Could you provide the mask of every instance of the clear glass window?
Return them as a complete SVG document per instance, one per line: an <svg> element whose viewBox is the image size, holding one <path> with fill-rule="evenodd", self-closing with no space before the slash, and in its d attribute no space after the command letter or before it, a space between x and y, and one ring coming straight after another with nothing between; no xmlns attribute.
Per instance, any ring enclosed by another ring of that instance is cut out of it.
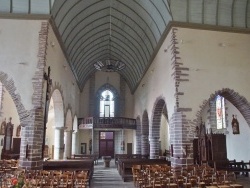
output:
<svg viewBox="0 0 250 188"><path fill-rule="evenodd" d="M100 100L100 117L114 117L114 96L112 92L108 90L106 90L102 92Z"/></svg>

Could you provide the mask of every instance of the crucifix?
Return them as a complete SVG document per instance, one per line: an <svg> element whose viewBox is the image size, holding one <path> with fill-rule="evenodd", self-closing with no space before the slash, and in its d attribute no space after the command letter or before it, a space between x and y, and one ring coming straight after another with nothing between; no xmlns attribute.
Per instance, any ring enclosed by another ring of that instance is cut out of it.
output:
<svg viewBox="0 0 250 188"><path fill-rule="evenodd" d="M48 116L49 102L50 90L51 92L52 79L50 77L50 65L48 68L48 73L45 72L44 75L44 80L46 80L47 81L46 90L45 108L44 115L44 132L43 136L42 153L42 159L44 158L45 146L46 130L46 125L48 120Z"/></svg>

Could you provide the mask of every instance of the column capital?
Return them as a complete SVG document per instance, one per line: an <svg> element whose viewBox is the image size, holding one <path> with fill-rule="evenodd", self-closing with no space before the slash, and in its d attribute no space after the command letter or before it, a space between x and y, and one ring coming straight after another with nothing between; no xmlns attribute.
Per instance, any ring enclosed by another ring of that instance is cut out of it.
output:
<svg viewBox="0 0 250 188"><path fill-rule="evenodd" d="M158 140L161 138L158 136L156 137L149 137L149 141L152 141L155 140L153 141Z"/></svg>
<svg viewBox="0 0 250 188"><path fill-rule="evenodd" d="M53 128L59 130L64 130L68 128L66 127L59 127L53 126Z"/></svg>
<svg viewBox="0 0 250 188"><path fill-rule="evenodd" d="M73 130L66 130L68 129L64 130L64 132L74 133L73 132L75 131Z"/></svg>

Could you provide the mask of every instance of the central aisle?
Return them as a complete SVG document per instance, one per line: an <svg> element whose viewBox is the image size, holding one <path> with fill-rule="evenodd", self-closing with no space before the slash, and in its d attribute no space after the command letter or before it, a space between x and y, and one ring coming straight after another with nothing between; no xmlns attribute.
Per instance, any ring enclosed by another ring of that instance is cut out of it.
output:
<svg viewBox="0 0 250 188"><path fill-rule="evenodd" d="M112 159L110 163L110 167L104 167L104 162L101 160L99 161L97 165L94 166L94 172L90 187L91 188L134 188L133 182L123 182L123 181L116 168L115 165L114 159Z"/></svg>

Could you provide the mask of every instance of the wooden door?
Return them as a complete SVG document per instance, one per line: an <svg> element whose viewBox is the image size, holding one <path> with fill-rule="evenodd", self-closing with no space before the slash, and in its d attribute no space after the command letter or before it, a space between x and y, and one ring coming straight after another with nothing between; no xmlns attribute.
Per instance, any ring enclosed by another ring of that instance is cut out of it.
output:
<svg viewBox="0 0 250 188"><path fill-rule="evenodd" d="M127 143L127 154L131 155L132 153L132 143Z"/></svg>
<svg viewBox="0 0 250 188"><path fill-rule="evenodd" d="M15 154L20 154L20 148L21 142L21 138L13 138L13 144L12 153Z"/></svg>
<svg viewBox="0 0 250 188"><path fill-rule="evenodd" d="M114 158L114 132L112 132L100 131L99 142L99 157L106 156L112 156L110 157Z"/></svg>

